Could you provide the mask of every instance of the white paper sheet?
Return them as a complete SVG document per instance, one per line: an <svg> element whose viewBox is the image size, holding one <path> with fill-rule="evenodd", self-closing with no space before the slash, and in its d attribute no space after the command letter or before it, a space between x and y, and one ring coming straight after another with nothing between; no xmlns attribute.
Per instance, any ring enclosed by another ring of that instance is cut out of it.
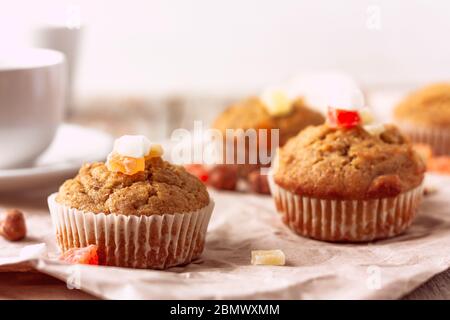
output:
<svg viewBox="0 0 450 320"><path fill-rule="evenodd" d="M98 297L113 299L272 299L393 299L401 297L434 275L450 268L450 177L428 176L426 185L436 186L439 192L426 197L414 224L406 233L398 237L369 244L336 244L317 241L299 237L283 225L276 212L271 197L237 193L211 192L217 204L208 231L206 248L201 259L187 266L172 268L166 271L143 270L81 265L66 265L52 259L28 259L20 256L20 250L23 246L42 242L46 243L52 256L56 249L49 215L44 206L37 210L31 209L26 213L29 230L27 241L11 243L0 238L0 271L23 269L28 266L68 282L68 286L82 289ZM255 249L281 249L286 253L287 266L250 266L250 252Z"/></svg>

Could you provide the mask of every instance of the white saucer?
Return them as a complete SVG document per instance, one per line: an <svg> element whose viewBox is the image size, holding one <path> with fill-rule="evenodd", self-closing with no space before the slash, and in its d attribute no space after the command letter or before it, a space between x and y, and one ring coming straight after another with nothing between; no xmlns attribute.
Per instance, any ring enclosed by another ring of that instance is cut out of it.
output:
<svg viewBox="0 0 450 320"><path fill-rule="evenodd" d="M76 174L82 164L86 162L103 161L112 148L113 138L109 135L101 131L70 124L62 124L58 130L54 140L50 146L30 167L13 169L0 169L0 192L23 191L38 188L51 187Z"/></svg>

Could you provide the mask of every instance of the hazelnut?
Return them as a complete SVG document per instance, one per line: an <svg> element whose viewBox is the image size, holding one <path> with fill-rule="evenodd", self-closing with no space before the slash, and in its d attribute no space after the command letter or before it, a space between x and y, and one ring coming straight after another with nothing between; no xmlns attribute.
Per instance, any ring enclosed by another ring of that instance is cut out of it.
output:
<svg viewBox="0 0 450 320"><path fill-rule="evenodd" d="M216 165L209 171L207 184L217 189L226 190L236 190L237 183L238 179L238 174L236 166L232 165Z"/></svg>
<svg viewBox="0 0 450 320"><path fill-rule="evenodd" d="M6 239L10 241L17 241L23 239L26 235L26 227L25 220L24 216L22 212L16 209L9 209L2 214L0 218L0 235Z"/></svg>
<svg viewBox="0 0 450 320"><path fill-rule="evenodd" d="M252 191L257 193L264 194L270 194L270 190L267 175L262 175L260 171L261 170L254 170L249 174L248 179L249 186Z"/></svg>

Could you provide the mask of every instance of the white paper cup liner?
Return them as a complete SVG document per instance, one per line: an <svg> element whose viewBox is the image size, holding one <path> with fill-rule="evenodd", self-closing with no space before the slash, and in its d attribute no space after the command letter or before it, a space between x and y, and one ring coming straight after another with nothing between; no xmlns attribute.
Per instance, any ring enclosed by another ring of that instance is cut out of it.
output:
<svg viewBox="0 0 450 320"><path fill-rule="evenodd" d="M129 216L121 214L111 214L84 212L55 202L56 192L48 197L48 203L53 224L55 229L58 245L63 252L71 248L84 247L93 244L98 246L99 264L124 267L164 269L169 267L188 263L201 255L204 247L207 228L214 206L213 200L205 207L194 212L143 216Z"/></svg>
<svg viewBox="0 0 450 320"><path fill-rule="evenodd" d="M405 135L409 137L412 142L417 143L422 143L430 145L435 155L450 155L450 129L440 128L432 128L417 126L400 122L395 123Z"/></svg>
<svg viewBox="0 0 450 320"><path fill-rule="evenodd" d="M365 200L334 200L313 198L294 194L280 187L273 181L273 177L269 174L269 183L276 207L286 225L295 232L303 236L324 241L341 242L365 242L395 236L406 230L412 222L415 216L423 195L423 184L395 197Z"/></svg>

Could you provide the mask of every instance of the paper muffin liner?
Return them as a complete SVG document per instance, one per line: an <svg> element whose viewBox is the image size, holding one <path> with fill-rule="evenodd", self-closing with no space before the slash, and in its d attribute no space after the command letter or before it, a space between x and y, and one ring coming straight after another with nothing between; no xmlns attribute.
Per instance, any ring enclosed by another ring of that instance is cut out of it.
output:
<svg viewBox="0 0 450 320"><path fill-rule="evenodd" d="M204 248L207 227L213 210L214 204L213 200L205 207L193 212L144 216L85 212L56 203L56 193L49 196L48 201L52 221L55 229L58 245L63 252L71 248L84 247L93 244L98 246L99 264L123 267L163 269L174 266L188 263L200 256Z"/></svg>
<svg viewBox="0 0 450 320"><path fill-rule="evenodd" d="M403 133L409 137L412 142L417 143L424 143L430 145L435 155L450 155L450 129L440 128L432 128L417 126L400 122L396 122L397 125Z"/></svg>
<svg viewBox="0 0 450 320"><path fill-rule="evenodd" d="M269 183L277 210L281 215L284 223L295 232L303 236L324 241L341 242L365 242L395 236L406 230L412 222L415 216L423 195L423 185L394 197L366 200L332 200L315 198L293 194L275 183L270 174Z"/></svg>

